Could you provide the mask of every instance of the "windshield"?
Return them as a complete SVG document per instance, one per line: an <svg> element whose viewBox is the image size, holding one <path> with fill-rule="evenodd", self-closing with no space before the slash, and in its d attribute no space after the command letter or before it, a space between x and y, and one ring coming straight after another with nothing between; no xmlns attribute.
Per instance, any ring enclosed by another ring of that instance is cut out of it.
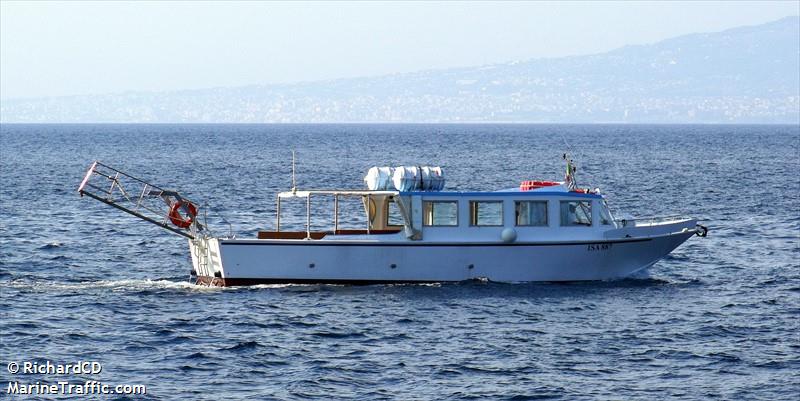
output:
<svg viewBox="0 0 800 401"><path fill-rule="evenodd" d="M600 202L600 223L603 225L612 225L614 220L611 214L607 204L605 200Z"/></svg>
<svg viewBox="0 0 800 401"><path fill-rule="evenodd" d="M592 226L591 215L591 202L585 201L560 201L560 218L562 226Z"/></svg>

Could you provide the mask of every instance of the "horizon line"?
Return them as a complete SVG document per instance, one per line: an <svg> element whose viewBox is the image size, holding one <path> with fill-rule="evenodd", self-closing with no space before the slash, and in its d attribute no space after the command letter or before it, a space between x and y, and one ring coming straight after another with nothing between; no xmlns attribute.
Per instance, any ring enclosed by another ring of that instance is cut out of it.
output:
<svg viewBox="0 0 800 401"><path fill-rule="evenodd" d="M673 123L659 122L576 122L572 123L566 122L536 122L514 121L492 122L375 122L293 122L271 123L217 122L62 122L4 122L0 121L0 125L110 125L226 125L254 126L259 125L568 125L572 126L585 125L606 125L651 126L655 125L690 126L709 126L714 125L737 126L800 126L800 120L796 122L760 122L756 123L716 122L677 122Z"/></svg>

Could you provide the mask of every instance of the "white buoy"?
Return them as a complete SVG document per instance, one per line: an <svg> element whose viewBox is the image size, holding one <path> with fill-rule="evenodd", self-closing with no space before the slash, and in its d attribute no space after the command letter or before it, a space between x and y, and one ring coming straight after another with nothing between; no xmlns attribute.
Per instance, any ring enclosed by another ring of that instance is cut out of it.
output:
<svg viewBox="0 0 800 401"><path fill-rule="evenodd" d="M517 235L516 231L512 228L505 228L501 233L501 238L503 242L507 243L511 243L515 241L517 237Z"/></svg>

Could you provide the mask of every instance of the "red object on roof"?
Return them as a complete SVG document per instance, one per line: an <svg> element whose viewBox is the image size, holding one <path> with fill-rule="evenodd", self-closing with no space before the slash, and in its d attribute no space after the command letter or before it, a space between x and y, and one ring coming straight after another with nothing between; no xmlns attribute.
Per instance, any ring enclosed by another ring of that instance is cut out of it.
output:
<svg viewBox="0 0 800 401"><path fill-rule="evenodd" d="M547 181L543 181L527 180L521 182L520 187L520 191L528 191L544 187L555 186L562 184L558 182Z"/></svg>

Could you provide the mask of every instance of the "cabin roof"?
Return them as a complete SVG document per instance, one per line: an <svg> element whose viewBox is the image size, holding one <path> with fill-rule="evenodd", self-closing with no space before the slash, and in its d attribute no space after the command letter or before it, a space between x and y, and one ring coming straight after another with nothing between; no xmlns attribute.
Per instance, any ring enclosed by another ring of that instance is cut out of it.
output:
<svg viewBox="0 0 800 401"><path fill-rule="evenodd" d="M402 192L398 194L401 196L411 195L434 196L471 197L479 197L483 196L490 197L530 197L553 196L564 196L590 198L602 198L600 194L552 190L548 191L535 190L533 191L522 191L517 188L494 191L439 191L437 192L429 191Z"/></svg>
<svg viewBox="0 0 800 401"><path fill-rule="evenodd" d="M280 192L278 195L279 198L295 198L293 197L304 198L313 195L327 195L350 196L379 195L397 195L401 193L397 191L381 191L359 190L298 190L296 191L292 191Z"/></svg>
<svg viewBox="0 0 800 401"><path fill-rule="evenodd" d="M347 190L303 190L280 192L278 198L305 198L312 195L364 196L367 195L378 196L382 195L403 196L446 197L530 197L557 196L587 198L602 198L600 194L573 192L567 191L563 189L559 190L555 187L552 189L543 188L529 191L523 191L518 188L511 188L494 191L411 191L407 192L391 191Z"/></svg>

